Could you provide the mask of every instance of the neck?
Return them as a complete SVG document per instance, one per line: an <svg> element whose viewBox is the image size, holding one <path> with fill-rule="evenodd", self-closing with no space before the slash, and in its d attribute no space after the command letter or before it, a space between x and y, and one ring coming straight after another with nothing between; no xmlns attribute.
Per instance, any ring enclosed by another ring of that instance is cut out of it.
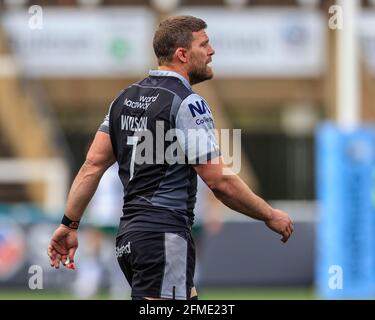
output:
<svg viewBox="0 0 375 320"><path fill-rule="evenodd" d="M175 72L181 75L182 76L190 83L190 80L188 75L186 71L182 68L180 68L175 66L171 66L161 65L163 66L158 66L158 70L171 71Z"/></svg>

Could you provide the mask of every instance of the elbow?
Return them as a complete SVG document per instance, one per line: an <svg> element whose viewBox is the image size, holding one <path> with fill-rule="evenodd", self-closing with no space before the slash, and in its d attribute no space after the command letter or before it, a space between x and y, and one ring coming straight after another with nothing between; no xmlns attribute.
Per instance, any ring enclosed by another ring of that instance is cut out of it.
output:
<svg viewBox="0 0 375 320"><path fill-rule="evenodd" d="M106 171L104 170L108 169L102 164L97 161L94 158L88 157L85 160L85 161L82 166L82 171L87 174L90 175L100 175Z"/></svg>
<svg viewBox="0 0 375 320"><path fill-rule="evenodd" d="M218 201L223 201L224 197L225 199L225 194L217 189L212 189L212 191L216 199L220 200Z"/></svg>
<svg viewBox="0 0 375 320"><path fill-rule="evenodd" d="M82 168L86 170L90 170L90 171L94 169L96 167L96 163L95 163L94 159L88 158L86 158L82 166Z"/></svg>
<svg viewBox="0 0 375 320"><path fill-rule="evenodd" d="M215 196L216 198L220 200L223 199L226 194L228 189L227 186L227 182L225 178L226 177L221 177L220 179L213 181L208 182L208 186Z"/></svg>

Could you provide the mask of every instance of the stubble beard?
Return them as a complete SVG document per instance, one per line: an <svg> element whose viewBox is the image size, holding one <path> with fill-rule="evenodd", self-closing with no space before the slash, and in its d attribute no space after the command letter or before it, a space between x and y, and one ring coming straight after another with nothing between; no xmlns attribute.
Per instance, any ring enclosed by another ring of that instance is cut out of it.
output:
<svg viewBox="0 0 375 320"><path fill-rule="evenodd" d="M211 69L205 63L204 67L200 67L192 66L188 73L189 78L191 86L192 85L197 84L199 83L213 78L213 73Z"/></svg>

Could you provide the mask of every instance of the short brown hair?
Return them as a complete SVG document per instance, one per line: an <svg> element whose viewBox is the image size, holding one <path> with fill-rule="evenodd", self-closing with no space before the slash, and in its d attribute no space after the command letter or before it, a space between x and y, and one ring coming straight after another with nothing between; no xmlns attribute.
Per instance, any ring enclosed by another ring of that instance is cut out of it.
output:
<svg viewBox="0 0 375 320"><path fill-rule="evenodd" d="M190 49L193 37L192 33L205 29L207 26L206 22L201 19L191 16L175 16L164 20L160 23L158 28L155 33L153 41L153 46L155 54L158 60L158 64L161 65L171 62L175 50L180 47Z"/></svg>

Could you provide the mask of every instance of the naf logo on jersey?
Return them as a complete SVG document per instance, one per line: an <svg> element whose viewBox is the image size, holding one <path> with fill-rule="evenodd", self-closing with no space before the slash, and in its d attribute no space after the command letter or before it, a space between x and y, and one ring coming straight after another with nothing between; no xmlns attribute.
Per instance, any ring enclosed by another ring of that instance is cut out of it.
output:
<svg viewBox="0 0 375 320"><path fill-rule="evenodd" d="M199 103L199 101L195 101L195 104L188 104L188 106L193 117L195 118L197 113L200 115L206 114L207 112L210 113L212 112L210 110L204 101L202 99Z"/></svg>

